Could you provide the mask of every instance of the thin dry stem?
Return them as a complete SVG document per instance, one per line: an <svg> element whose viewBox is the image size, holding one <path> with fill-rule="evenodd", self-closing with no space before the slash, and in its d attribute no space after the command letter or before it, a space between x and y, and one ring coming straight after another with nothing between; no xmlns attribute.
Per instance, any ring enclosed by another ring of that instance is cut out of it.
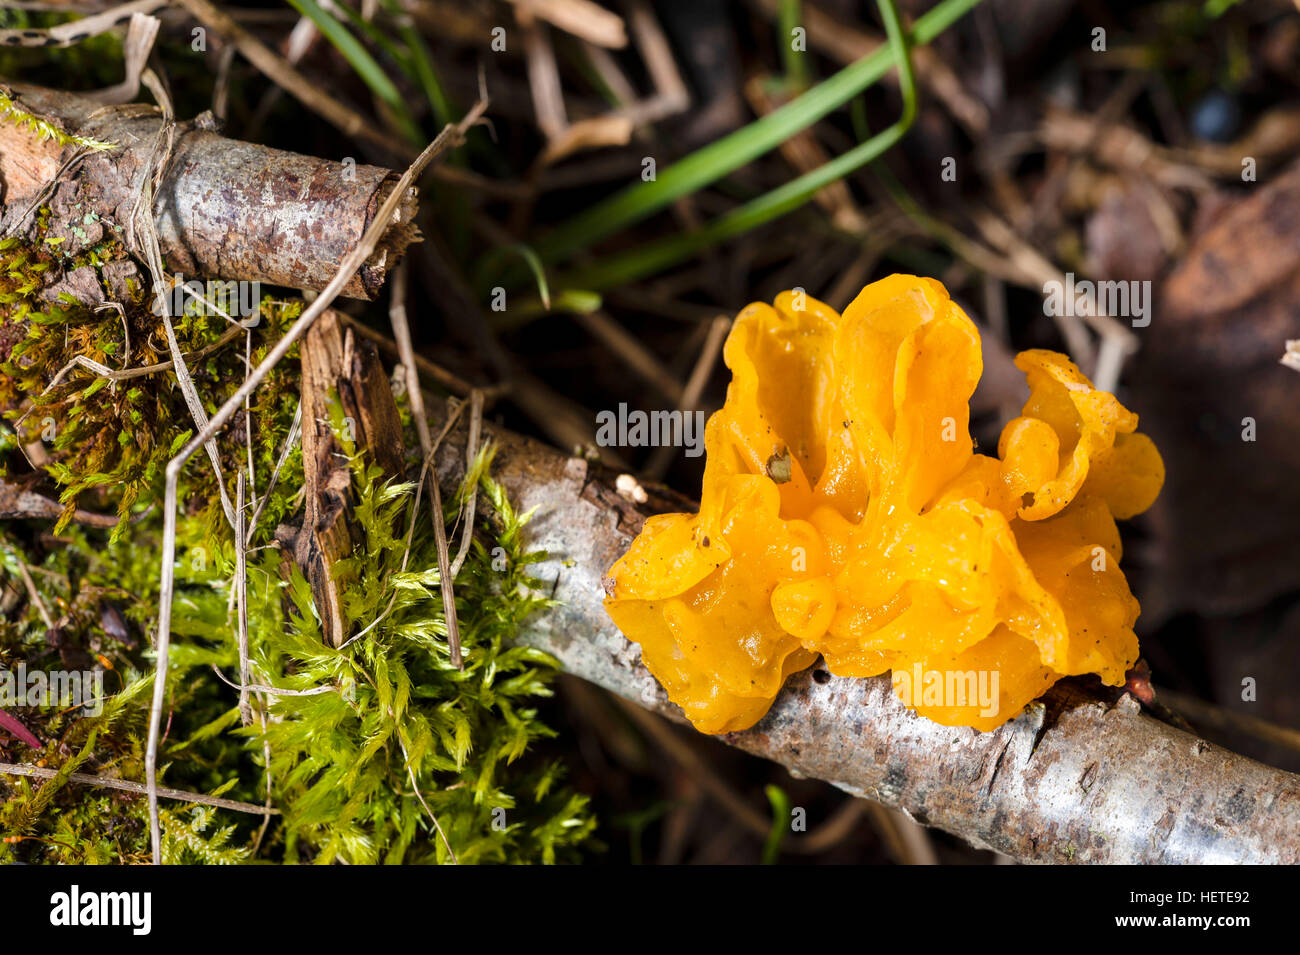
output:
<svg viewBox="0 0 1300 955"><path fill-rule="evenodd" d="M229 421L252 392L336 298L354 274L373 253L404 196L430 162L448 148L463 141L465 132L482 117L488 105L485 96L455 125L448 124L407 170L382 204L356 248L343 259L335 275L231 397L222 406L203 429L167 464L164 498L164 525L160 563L160 601L157 640L157 662L145 763L149 798L152 857L154 864L161 864L161 833L157 810L157 755L169 657L171 612L175 583L175 552L179 477L184 464L202 445L213 438ZM203 0L186 0L187 5L199 3Z"/></svg>
<svg viewBox="0 0 1300 955"><path fill-rule="evenodd" d="M27 564L20 557L16 557L20 573L29 596L46 626L48 630L56 629L56 624L38 591L32 578Z"/></svg>
<svg viewBox="0 0 1300 955"><path fill-rule="evenodd" d="M252 714L249 699L248 685L251 680L248 649L248 629L246 544L244 514L246 490L246 478L241 470L237 477L237 488L234 535L235 551L235 576L233 589L235 594L237 619L237 638L240 672L239 709L242 726L249 726L252 722Z"/></svg>
<svg viewBox="0 0 1300 955"><path fill-rule="evenodd" d="M465 522L462 532L461 544L455 560L451 563L450 574L453 579L457 576L467 557L472 542L477 500L477 480L468 490L469 495L465 511ZM466 468L471 467L479 451L480 437L483 415L483 393L476 389L470 394L471 414L466 452Z"/></svg>
<svg viewBox="0 0 1300 955"><path fill-rule="evenodd" d="M699 357L682 391L679 406L683 414L690 414L698 409L704 390L715 367L724 342L731 325L731 319L720 315L711 324ZM644 471L647 475L657 480L661 480L671 462L675 449L670 445L663 445L655 450Z"/></svg>
<svg viewBox="0 0 1300 955"><path fill-rule="evenodd" d="M426 462L430 459L434 449L430 436L425 408L416 370L416 364L405 307L406 271L404 262L394 272L390 317L395 339L405 374L408 393L420 443ZM452 664L460 670L464 668L447 539L440 489L436 474L425 469L420 479L428 483L438 560L440 585L444 606L449 652Z"/></svg>
<svg viewBox="0 0 1300 955"><path fill-rule="evenodd" d="M281 472L300 435L302 419L302 404L299 400L289 432L282 445L268 486L249 521L246 536L246 544L251 544L261 513L277 486Z"/></svg>
<svg viewBox="0 0 1300 955"><path fill-rule="evenodd" d="M414 531L420 508L421 498L434 458L446 435L456 423L465 406L461 402L449 416L436 439L432 441L429 452L425 455L418 480L405 539L405 546L400 571L404 573L408 566ZM395 604L397 594L393 593L383 611L365 628L344 642L339 648L341 650L362 638L386 619ZM433 480L436 488L436 474Z"/></svg>
<svg viewBox="0 0 1300 955"><path fill-rule="evenodd" d="M172 104L161 79L151 70L145 70L142 79L162 109L163 117L149 160L143 172L135 205L128 222L128 242L142 253L152 277L157 300L162 300L157 291L165 286L163 262L153 218L154 190L164 173L173 149L175 128ZM186 365L165 304L160 310L178 384L197 428L204 432L208 421L205 409ZM235 523L234 509L227 490L214 435L204 444L215 475L223 511L231 528Z"/></svg>
<svg viewBox="0 0 1300 955"><path fill-rule="evenodd" d="M160 797L201 804L254 815L279 814L276 810L243 802L167 788L154 787L154 798ZM67 778L71 782L108 788L138 794L144 794L150 791L146 785L134 781L81 773L72 773ZM54 769L23 764L0 763L0 773L11 775L45 779L54 778L59 772Z"/></svg>
<svg viewBox="0 0 1300 955"><path fill-rule="evenodd" d="M231 681L214 663L211 668L216 676L227 685L244 693L250 692L275 696L283 696L302 697L318 695L331 692L338 692L338 688L331 686L320 686L302 690L297 690L276 687L264 684L242 684Z"/></svg>
<svg viewBox="0 0 1300 955"><path fill-rule="evenodd" d="M318 114L347 135L368 141L399 155L410 155L409 147L385 133L377 124L323 92L319 85L310 81L281 56L273 51L236 22L232 17L207 0L178 0L178 4L183 7L203 25L227 38L251 64L309 109Z"/></svg>

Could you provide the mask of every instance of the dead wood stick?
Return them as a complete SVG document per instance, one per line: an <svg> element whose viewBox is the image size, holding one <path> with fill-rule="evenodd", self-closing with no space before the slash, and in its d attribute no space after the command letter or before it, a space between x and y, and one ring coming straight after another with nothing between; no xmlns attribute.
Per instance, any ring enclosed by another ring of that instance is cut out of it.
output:
<svg viewBox="0 0 1300 955"><path fill-rule="evenodd" d="M1226 751L1145 715L1131 695L1110 700L1064 683L993 733L941 726L907 711L892 692L889 678L839 679L816 666L792 678L768 715L750 730L721 737L725 742L847 791L904 810L913 818L1022 861L1110 863L1300 863L1300 778ZM548 559L530 568L559 603L533 619L522 640L554 655L566 671L666 715L682 718L639 661L639 650L622 636L603 610L601 576L626 549L647 513L695 506L649 486L650 502L638 508L612 490L616 473L486 424L485 435L499 447L492 471L522 511L538 508L526 531L526 547L546 550ZM464 471L462 438L444 444L437 467L445 489L455 487Z"/></svg>
<svg viewBox="0 0 1300 955"><path fill-rule="evenodd" d="M60 517L65 509L63 505L21 485L0 480L0 519L16 519L33 518L54 520ZM76 522L96 527L115 527L119 520L115 515L100 514L77 508L72 517Z"/></svg>
<svg viewBox="0 0 1300 955"><path fill-rule="evenodd" d="M279 528L276 536L291 549L293 557L311 585L324 637L331 647L340 647L349 636L341 612L341 589L354 581L338 579L336 563L352 554L354 538L348 519L352 502L350 469L331 425L330 402L337 401L350 439L390 476L403 473L403 445L400 419L387 376L370 341L358 341L334 310L327 310L307 333L302 350L302 434L305 510L301 529Z"/></svg>
<svg viewBox="0 0 1300 955"><path fill-rule="evenodd" d="M279 814L278 810L229 799L167 788L159 787L156 792L159 797L178 800L251 814ZM80 784L109 788L136 794L145 794L146 788L144 784L130 780L84 773L73 773L68 776L68 781ZM0 774L53 780L59 773L55 769L22 764L0 763Z"/></svg>
<svg viewBox="0 0 1300 955"><path fill-rule="evenodd" d="M345 255L354 248L399 179L395 173L379 167L299 155L222 137L207 120L176 124L173 155L159 186L153 212L160 248L170 265L188 277L210 277L319 290L333 277ZM126 226L163 117L160 111L138 103L109 108L82 96L35 87L14 86L10 92L16 108L63 132L63 137L45 138L15 116L0 119L0 165L6 226L30 236L38 226L21 220L35 198L56 184L46 203L50 209L45 237L62 239L61 251L72 256ZM340 294L370 300L382 287L387 271L419 233L412 223L417 205L414 188L402 201L376 249ZM60 168L90 140L118 147L91 151L60 175Z"/></svg>

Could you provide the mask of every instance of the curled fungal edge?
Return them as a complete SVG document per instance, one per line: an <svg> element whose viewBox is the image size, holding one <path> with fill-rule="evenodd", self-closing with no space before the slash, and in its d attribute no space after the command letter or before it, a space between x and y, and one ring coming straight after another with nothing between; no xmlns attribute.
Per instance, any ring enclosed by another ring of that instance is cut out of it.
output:
<svg viewBox="0 0 1300 955"><path fill-rule="evenodd" d="M789 292L741 311L724 348L732 378L724 406L707 424L705 470L699 513L652 516L629 550L608 572L606 608L617 626L641 647L644 663L699 730L718 734L748 728L765 714L787 677L821 657L835 675L867 677L893 670L895 691L915 711L942 724L991 729L1011 718L1063 676L1093 673L1118 686L1139 655L1133 626L1140 610L1119 567L1121 541L1114 521L1148 509L1164 481L1164 464L1150 439L1136 432L1137 416L1092 384L1064 355L1038 349L1017 356L1032 393L1020 416L1005 425L995 457L973 453L968 403L983 369L978 329L935 280L897 274L866 287L841 316L821 302Z"/></svg>

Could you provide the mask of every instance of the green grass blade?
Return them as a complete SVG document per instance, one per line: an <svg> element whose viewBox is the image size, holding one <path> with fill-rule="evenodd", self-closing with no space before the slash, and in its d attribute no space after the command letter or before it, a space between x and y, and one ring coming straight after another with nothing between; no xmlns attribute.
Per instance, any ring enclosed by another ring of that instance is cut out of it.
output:
<svg viewBox="0 0 1300 955"><path fill-rule="evenodd" d="M773 814L772 825L763 848L761 859L763 865L775 865L779 859L781 846L790 827L791 807L789 796L778 786L769 784L764 790L771 806Z"/></svg>
<svg viewBox="0 0 1300 955"><path fill-rule="evenodd" d="M410 61L417 81L420 85L429 103L436 125L439 129L459 116L437 73L432 54L421 33L406 19L400 5L393 0L385 4L396 17L398 33L410 51Z"/></svg>
<svg viewBox="0 0 1300 955"><path fill-rule="evenodd" d="M780 0L778 22L778 41L781 45L786 82L791 90L801 90L807 87L808 79L807 56L806 51L795 50L793 44L793 31L801 25L802 5L801 0Z"/></svg>
<svg viewBox="0 0 1300 955"><path fill-rule="evenodd" d="M903 111L898 121L865 142L819 167L741 206L695 232L669 236L580 270L564 283L599 290L637 280L690 257L704 248L744 233L790 212L807 202L821 189L882 155L905 135L914 120L917 110L917 96L908 43L892 0L878 0L890 41L888 50L896 58L903 101Z"/></svg>
<svg viewBox="0 0 1300 955"><path fill-rule="evenodd" d="M486 253L479 261L475 279L475 285L481 293L486 293L495 269L503 258L511 254L516 254L521 258L530 270L536 284L539 298L544 307L550 309L550 293L544 264L530 245L520 242L497 247Z"/></svg>
<svg viewBox="0 0 1300 955"><path fill-rule="evenodd" d="M892 47L882 47L814 87L795 100L735 132L691 154L659 173L655 181L638 183L593 206L561 225L538 245L539 254L547 263L561 260L628 225L648 217L681 196L694 192L761 156L843 104L881 78L896 59ZM914 45L929 43L981 0L945 0L915 22L910 39Z"/></svg>
<svg viewBox="0 0 1300 955"><path fill-rule="evenodd" d="M348 62L377 97L392 109L403 135L412 142L422 142L422 135L397 87L356 37L340 21L320 7L316 0L288 0L302 16L307 17Z"/></svg>

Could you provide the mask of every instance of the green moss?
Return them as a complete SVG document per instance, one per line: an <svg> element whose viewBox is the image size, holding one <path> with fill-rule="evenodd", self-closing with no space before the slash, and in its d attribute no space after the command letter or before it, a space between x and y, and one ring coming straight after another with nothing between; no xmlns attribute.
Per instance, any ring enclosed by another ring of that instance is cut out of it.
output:
<svg viewBox="0 0 1300 955"><path fill-rule="evenodd" d="M237 674L234 628L228 612L233 555L228 535L214 538L198 515L180 521L166 742L160 752L161 784L261 804L265 796L264 746L270 747L273 803L281 811L255 857L252 842L261 818L164 801L164 856L173 861L217 863L246 861L432 863L450 859L428 813L433 811L460 863L565 861L574 859L595 826L584 798L563 786L561 767L540 757L535 745L553 733L538 717L537 703L548 694L555 663L540 651L510 645L522 621L545 604L527 573L540 556L521 550L522 517L488 475L490 455L482 454L468 476L488 501L486 517L456 587L466 669L451 667L431 529L419 521L403 571L414 488L388 480L349 448L360 533L355 551L342 570L359 581L344 593L343 612L360 639L339 651L323 645L307 582L296 571L285 580L277 550L254 550L249 563L250 654L259 681L290 689L329 686L330 693L277 697L269 707L267 725L239 726L236 692L215 678L209 667ZM101 717L23 709L19 718L50 742L41 758L51 767L142 779L150 680L147 659L106 636L99 611L105 600L117 602L135 634L147 633L157 613L158 515L133 526L112 543L70 526L60 549L25 554L11 536L0 546L0 567L14 573L19 557L34 567L46 603L67 617L64 640L98 648L113 694ZM0 862L134 862L147 858L147 819L142 796L0 777L9 796L0 812ZM38 665L49 651L39 617L31 607L20 619L0 625L0 663Z"/></svg>
<svg viewBox="0 0 1300 955"><path fill-rule="evenodd" d="M26 130L36 136L42 141L55 140L61 145L76 145L94 151L101 151L117 148L117 144L93 139L68 133L44 119L34 115L21 107L1 89L0 91L0 121Z"/></svg>
<svg viewBox="0 0 1300 955"><path fill-rule="evenodd" d="M95 312L72 301L48 302L40 297L50 269L93 267L103 284L102 266L126 257L118 241L111 237L64 262L45 242L25 243L15 239L0 241L0 414L11 422L22 445L40 441L52 459L46 469L59 486L66 509L59 531L91 494L108 497L123 520L130 517L139 501L158 498L167 461L193 433L193 419L170 371L115 382L77 365L55 386L54 376L78 356L113 369L121 369L129 346L131 368L169 361L164 324L143 294L123 303L124 313ZM255 473L265 481L273 469L278 447L296 408L296 349L273 371L251 402ZM190 359L190 370L210 416L243 382L246 370L241 336L201 359ZM191 356L215 344L230 327L222 316L202 314L195 302L172 322L182 351ZM253 332L252 363L259 362L302 310L302 302L267 298L261 302L261 321ZM202 501L211 527L220 521L215 477L205 455L190 464L190 501ZM243 412L232 430L218 442L231 497L237 470L248 463ZM43 236L45 215L39 215L37 237Z"/></svg>
<svg viewBox="0 0 1300 955"><path fill-rule="evenodd" d="M448 854L413 786L417 786L461 862L555 861L569 857L593 828L584 799L558 786L559 767L525 758L536 741L552 734L537 718L535 699L546 695L554 661L536 650L508 645L524 618L545 602L531 589L526 568L535 557L518 551L519 518L497 486L483 475L482 488L498 505L496 544L508 548L503 570L494 570L490 553L479 541L457 584L465 671L450 666L432 533L416 532L405 572L402 568L413 488L407 484L379 483L380 472L354 457L356 517L365 534L349 564L338 572L356 576L358 584L344 593L344 614L362 638L340 652L323 646L305 582L297 577L288 589L294 609L292 626L268 629L270 658L288 662L294 688L333 685L342 692L280 698L272 708L273 776L285 780L285 851L291 858L358 863L447 861Z"/></svg>

